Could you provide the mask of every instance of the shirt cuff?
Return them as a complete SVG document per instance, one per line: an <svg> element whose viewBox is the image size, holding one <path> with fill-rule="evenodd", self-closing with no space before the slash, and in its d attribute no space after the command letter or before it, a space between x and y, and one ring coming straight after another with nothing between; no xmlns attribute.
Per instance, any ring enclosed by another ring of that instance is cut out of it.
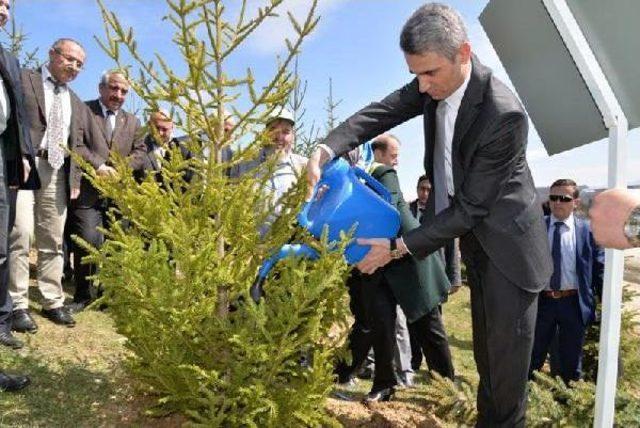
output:
<svg viewBox="0 0 640 428"><path fill-rule="evenodd" d="M318 144L317 147L323 149L329 156L329 160L335 158L335 153L330 147L325 144Z"/></svg>
<svg viewBox="0 0 640 428"><path fill-rule="evenodd" d="M404 242L402 237L401 237L396 240L396 244L397 248L401 250L403 254L408 254L413 255L409 250L408 248Z"/></svg>

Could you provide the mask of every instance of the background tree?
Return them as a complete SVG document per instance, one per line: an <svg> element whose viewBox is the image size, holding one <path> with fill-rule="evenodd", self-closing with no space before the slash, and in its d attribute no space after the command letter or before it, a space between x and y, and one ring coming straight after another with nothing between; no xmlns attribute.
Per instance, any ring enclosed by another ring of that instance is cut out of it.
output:
<svg viewBox="0 0 640 428"><path fill-rule="evenodd" d="M346 267L339 252L327 253L326 247L291 227L305 194L304 179L278 202L284 208L264 238L257 232L273 211L274 202L264 195L266 183L275 161L239 176L228 172L248 163L268 140L263 124L266 115L286 102L295 86L289 68L304 39L318 23L315 1L310 2L307 15L301 20L287 14L296 37L285 41L286 55L278 60L272 77L257 76L263 84L258 85L251 69L239 77L230 74L228 63L261 24L282 12L282 0L271 0L255 10L249 10L249 2L167 0L168 12L165 19L174 29L173 39L177 53L169 60L157 54L153 61L145 59L138 49L133 28L124 28L114 13L99 2L105 24L106 40L99 41L104 50L131 79L133 88L150 110L169 109L195 156L187 162L176 148L162 165L162 182L150 176L138 185L123 159L112 158L119 175L102 179L85 163L87 176L114 207L110 212L111 226L105 231L107 240L100 250L91 249L90 258L101 267L96 279L102 284L117 330L127 337L132 372L159 397L157 411L182 411L198 424L210 426L289 426L333 424L324 411L324 398L332 387L333 356L344 338L329 331L345 322L347 307L343 284ZM324 255L315 263L293 258L280 263L266 282L266 298L257 306L247 296L261 261L291 239L312 244ZM187 184L182 173L186 167L194 170L194 178ZM225 131L224 122L229 115L236 121L231 130ZM229 159L229 148L236 150ZM228 13L225 2L233 6Z"/></svg>
<svg viewBox="0 0 640 428"><path fill-rule="evenodd" d="M2 34L4 40L2 42L5 48L15 55L18 59L21 67L30 68L36 68L42 64L37 57L39 49L27 50L26 45L28 38L28 34L24 32L22 26L16 23L15 12L16 0L11 0L11 11L9 25L6 25L0 29L0 34Z"/></svg>

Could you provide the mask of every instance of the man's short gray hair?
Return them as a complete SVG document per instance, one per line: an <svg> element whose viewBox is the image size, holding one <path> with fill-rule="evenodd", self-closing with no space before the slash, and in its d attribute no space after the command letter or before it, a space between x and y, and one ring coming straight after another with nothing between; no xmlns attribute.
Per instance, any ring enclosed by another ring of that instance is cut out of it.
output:
<svg viewBox="0 0 640 428"><path fill-rule="evenodd" d="M122 70L115 68L116 69L111 69L106 71L102 73L101 77L100 82L99 81L100 86L104 86L108 85L112 75L119 75L128 82L126 75Z"/></svg>
<svg viewBox="0 0 640 428"><path fill-rule="evenodd" d="M60 38L55 41L54 42L50 48L55 50L61 48L63 44L68 43L72 43L78 46L84 52L85 50L83 46L76 40L71 38L65 37L64 38Z"/></svg>
<svg viewBox="0 0 640 428"><path fill-rule="evenodd" d="M446 5L438 3L428 3L416 10L403 27L400 37L400 46L403 52L410 55L419 55L431 52L439 54L453 61L461 45L468 40L466 28L462 18L456 10Z"/></svg>

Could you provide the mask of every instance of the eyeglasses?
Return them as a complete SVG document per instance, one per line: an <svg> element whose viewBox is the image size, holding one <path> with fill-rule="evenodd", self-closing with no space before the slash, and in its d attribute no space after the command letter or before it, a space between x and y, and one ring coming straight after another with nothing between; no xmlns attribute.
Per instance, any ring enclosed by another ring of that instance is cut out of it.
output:
<svg viewBox="0 0 640 428"><path fill-rule="evenodd" d="M76 66L79 70L82 70L84 66L83 62L63 53L62 52L59 48L54 48L54 51L59 55L67 62L71 64Z"/></svg>
<svg viewBox="0 0 640 428"><path fill-rule="evenodd" d="M549 200L555 202L560 202L565 203L572 202L574 198L570 196L566 195L549 195Z"/></svg>

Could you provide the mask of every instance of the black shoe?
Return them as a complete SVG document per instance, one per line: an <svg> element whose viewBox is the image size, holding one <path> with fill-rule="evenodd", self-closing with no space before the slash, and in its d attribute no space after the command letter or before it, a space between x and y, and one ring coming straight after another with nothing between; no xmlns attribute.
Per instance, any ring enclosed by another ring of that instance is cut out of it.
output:
<svg viewBox="0 0 640 428"><path fill-rule="evenodd" d="M66 306L67 311L72 314L76 314L81 312L85 310L92 302L91 300L85 300L83 301L79 301L77 302L75 301L67 305Z"/></svg>
<svg viewBox="0 0 640 428"><path fill-rule="evenodd" d="M371 392L363 399L363 403L368 404L366 403L379 402L385 402L390 401L395 392L394 387L390 387L375 392Z"/></svg>
<svg viewBox="0 0 640 428"><path fill-rule="evenodd" d="M27 309L19 309L13 311L12 316L12 330L23 333L36 333L38 329L37 325Z"/></svg>
<svg viewBox="0 0 640 428"><path fill-rule="evenodd" d="M68 313L66 309L61 307L57 308L48 310L42 310L42 315L50 320L56 324L65 326L70 327L74 327L76 323L72 316Z"/></svg>
<svg viewBox="0 0 640 428"><path fill-rule="evenodd" d="M30 380L27 376L13 375L9 375L0 371L0 392L11 392L20 390L24 388L30 384Z"/></svg>
<svg viewBox="0 0 640 428"><path fill-rule="evenodd" d="M24 346L23 342L16 338L10 333L12 332L0 332L0 344L9 347L13 349L19 349L23 347Z"/></svg>

